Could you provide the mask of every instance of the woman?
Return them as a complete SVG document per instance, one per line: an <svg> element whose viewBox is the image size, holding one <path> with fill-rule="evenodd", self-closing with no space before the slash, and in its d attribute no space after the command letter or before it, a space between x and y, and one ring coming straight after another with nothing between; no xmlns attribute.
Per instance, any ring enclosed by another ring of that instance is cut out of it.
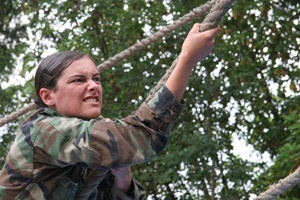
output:
<svg viewBox="0 0 300 200"><path fill-rule="evenodd" d="M92 58L80 52L62 52L54 54L44 59L38 67L35 78L35 86L38 109L21 125L14 142L6 159L5 165L0 176L0 200L16 198L18 199L145 199L144 191L138 182L132 178L130 166L151 160L165 148L169 137L169 132L172 124L179 114L182 107L181 100L191 72L197 62L209 54L213 48L215 35L221 30L217 28L199 34L200 24L195 24L189 33L185 41L176 67L165 84L147 104L142 104L135 114L124 118L111 120L100 116L102 105L102 89L100 79L100 75Z"/></svg>

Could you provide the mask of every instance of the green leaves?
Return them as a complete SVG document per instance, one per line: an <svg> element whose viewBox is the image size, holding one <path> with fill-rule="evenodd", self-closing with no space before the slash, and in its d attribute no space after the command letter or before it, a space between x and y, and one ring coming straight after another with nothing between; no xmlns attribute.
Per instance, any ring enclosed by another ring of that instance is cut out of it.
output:
<svg viewBox="0 0 300 200"><path fill-rule="evenodd" d="M276 158L274 164L257 180L261 183L260 187L263 186L267 187L267 184L270 184L270 182L282 179L286 177L296 170L300 165L300 159L299 161L300 153L300 128L299 123L300 115L297 111L293 111L288 115L284 116L284 124L287 125L289 130L291 130L291 134L285 139L285 144L280 147L278 156ZM299 195L299 187L297 185L290 190L282 195L282 199L291 199L295 198L296 199Z"/></svg>
<svg viewBox="0 0 300 200"><path fill-rule="evenodd" d="M134 167L134 175L144 185L152 199L249 199L251 195L256 194L266 189L268 185L285 176L299 165L299 91L298 86L300 82L299 25L300 4L295 0L283 1L242 0L235 2L234 6L224 18L221 25L222 31L217 37L213 54L202 61L194 70L185 95L185 109L173 129L169 144L164 152L153 161ZM78 50L92 55L98 64L125 49L207 1L144 1L130 0L126 1L88 0L64 1L60 3L56 1L13 1L3 0L0 4L0 78L2 82L8 80L18 63L22 66L21 75L29 80L23 86L15 85L4 89L0 87L0 107L2 116L8 114L34 99L34 82L28 75L33 73L41 59L49 54L49 48L57 51L70 50ZM165 73L166 70L180 53L181 46L193 22L201 22L202 18L194 21L103 73L100 78L104 89L103 97L104 105L102 113L105 117L120 118L130 113L142 103L149 91ZM243 159L233 153L233 134L243 139L261 153L268 152L274 160L274 166L268 167L262 162L253 163ZM15 129L19 122L9 124L0 146L1 160L2 164L10 142L14 138ZM282 196L291 199L299 197L299 187ZM30 22L24 23L22 16L26 16Z"/></svg>

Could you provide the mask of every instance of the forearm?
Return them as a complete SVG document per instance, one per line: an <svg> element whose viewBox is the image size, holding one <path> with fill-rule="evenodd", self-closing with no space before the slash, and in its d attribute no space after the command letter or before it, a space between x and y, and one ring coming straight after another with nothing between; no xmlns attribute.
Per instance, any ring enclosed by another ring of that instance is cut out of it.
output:
<svg viewBox="0 0 300 200"><path fill-rule="evenodd" d="M166 86L173 94L177 99L179 101L181 101L182 98L185 90L192 70L194 66L194 64L190 63L186 55L182 54L179 57L177 64L174 70L170 76L165 84Z"/></svg>
<svg viewBox="0 0 300 200"><path fill-rule="evenodd" d="M167 81L165 85L173 94L180 102L187 85L189 77L193 68L195 67L197 63L211 53L214 45L216 35L220 30L219 28L215 28L201 33L199 32L200 24L195 24L189 33L187 37L182 46L181 54L180 54L178 62L174 70Z"/></svg>

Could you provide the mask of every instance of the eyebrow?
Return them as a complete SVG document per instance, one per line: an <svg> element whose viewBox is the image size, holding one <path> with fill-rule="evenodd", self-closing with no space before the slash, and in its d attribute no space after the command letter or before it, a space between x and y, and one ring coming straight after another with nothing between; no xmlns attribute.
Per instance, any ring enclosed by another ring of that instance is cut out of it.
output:
<svg viewBox="0 0 300 200"><path fill-rule="evenodd" d="M77 74L70 76L69 79L78 77L83 78L86 76L81 74L80 74ZM94 73L92 76L92 77L99 76L100 76L100 73L96 72L98 73Z"/></svg>

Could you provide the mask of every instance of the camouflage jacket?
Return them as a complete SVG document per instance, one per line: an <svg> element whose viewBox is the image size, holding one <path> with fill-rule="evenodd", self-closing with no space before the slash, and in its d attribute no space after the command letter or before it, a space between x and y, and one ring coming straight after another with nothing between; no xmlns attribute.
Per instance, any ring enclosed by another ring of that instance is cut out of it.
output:
<svg viewBox="0 0 300 200"><path fill-rule="evenodd" d="M103 118L93 119L88 121L76 118L66 118L49 108L40 108L21 124L13 144L6 158L6 162L0 175L0 200L13 199L124 199L142 199L144 195L143 190L137 181L133 180L133 196L127 196L118 190L114 184L114 180L109 172L111 168L115 168L142 163L151 160L161 152L166 146L172 124L177 118L183 106L164 85L147 104L143 103L135 113L122 119L111 119Z"/></svg>

